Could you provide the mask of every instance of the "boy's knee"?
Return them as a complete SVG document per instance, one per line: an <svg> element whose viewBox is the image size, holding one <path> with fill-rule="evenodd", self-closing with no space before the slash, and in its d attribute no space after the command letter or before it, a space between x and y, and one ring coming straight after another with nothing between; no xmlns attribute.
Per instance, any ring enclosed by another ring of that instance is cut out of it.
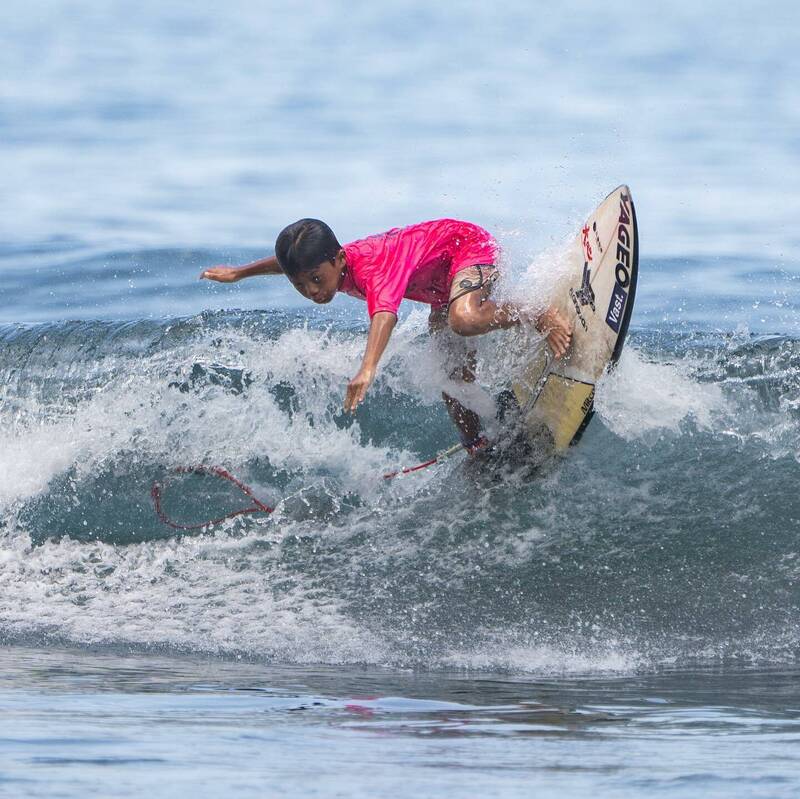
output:
<svg viewBox="0 0 800 799"><path fill-rule="evenodd" d="M452 309L447 320L452 331L458 335L465 336L472 336L481 333L480 320L473 314L467 311Z"/></svg>

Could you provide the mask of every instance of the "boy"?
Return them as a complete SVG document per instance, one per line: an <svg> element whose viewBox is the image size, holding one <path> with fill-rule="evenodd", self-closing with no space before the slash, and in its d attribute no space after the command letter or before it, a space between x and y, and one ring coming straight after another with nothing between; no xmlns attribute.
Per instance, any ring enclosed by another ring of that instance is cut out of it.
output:
<svg viewBox="0 0 800 799"><path fill-rule="evenodd" d="M199 277L220 282L234 282L248 276L284 273L301 294L319 304L328 303L340 291L366 300L370 321L366 350L358 373L348 384L343 407L350 413L362 402L376 374L377 367L395 325L398 306L404 297L431 305L428 330L440 339L450 331L460 338L478 335L519 324L527 318L523 312L510 303L499 304L488 297L497 275L498 245L487 231L471 223L450 219L428 221L340 245L332 230L322 221L304 218L285 228L276 239L275 255L240 267L217 266L204 270ZM478 415L443 392L448 412L459 430L463 444L471 454L486 446ZM544 333L556 359L564 356L570 344L571 332L566 319L555 309L550 309L532 319L538 330ZM450 378L472 383L475 378L474 350L462 345L458 364Z"/></svg>

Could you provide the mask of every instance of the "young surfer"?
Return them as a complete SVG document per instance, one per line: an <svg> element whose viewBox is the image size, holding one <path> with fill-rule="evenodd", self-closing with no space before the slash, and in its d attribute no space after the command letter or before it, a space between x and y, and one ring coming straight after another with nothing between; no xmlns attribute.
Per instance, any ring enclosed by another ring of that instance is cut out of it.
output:
<svg viewBox="0 0 800 799"><path fill-rule="evenodd" d="M490 298L491 287L497 276L497 243L485 229L467 222L449 219L424 222L340 245L330 226L316 219L301 219L282 230L275 244L275 255L240 267L218 266L205 269L199 277L220 282L233 282L256 275L285 274L301 294L318 304L329 303L338 291L366 300L370 321L366 349L359 371L348 385L343 407L351 413L362 402L375 377L378 365L397 320L397 311L403 297L431 305L429 331L440 340L450 334L464 344L450 378L470 383L475 380L474 353L463 339L530 321L544 334L556 358L563 357L569 346L572 332L564 316L552 308L532 317L514 304L497 302ZM472 453L488 443L481 433L480 417L448 394L442 393L449 413L459 430L463 444Z"/></svg>

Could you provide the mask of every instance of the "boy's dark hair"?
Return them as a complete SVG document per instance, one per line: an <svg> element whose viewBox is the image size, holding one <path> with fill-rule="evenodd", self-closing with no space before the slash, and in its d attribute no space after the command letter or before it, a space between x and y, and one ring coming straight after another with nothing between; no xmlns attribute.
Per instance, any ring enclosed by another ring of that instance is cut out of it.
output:
<svg viewBox="0 0 800 799"><path fill-rule="evenodd" d="M305 218L285 227L278 236L275 246L275 255L283 271L289 275L313 269L325 261L333 261L341 247L334 233L328 225L317 219Z"/></svg>

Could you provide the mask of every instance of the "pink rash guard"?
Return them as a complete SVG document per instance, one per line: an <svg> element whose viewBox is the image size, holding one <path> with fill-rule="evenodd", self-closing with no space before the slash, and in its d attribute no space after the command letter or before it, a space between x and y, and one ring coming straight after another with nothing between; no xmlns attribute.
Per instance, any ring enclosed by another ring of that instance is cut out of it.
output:
<svg viewBox="0 0 800 799"><path fill-rule="evenodd" d="M499 249L492 236L484 229L471 223L450 219L441 219L394 229L343 245L348 267L338 291L366 300L370 319L376 312L387 311L395 314L403 297L439 308L447 306L453 276L458 272L473 265L490 265L495 263Z"/></svg>

